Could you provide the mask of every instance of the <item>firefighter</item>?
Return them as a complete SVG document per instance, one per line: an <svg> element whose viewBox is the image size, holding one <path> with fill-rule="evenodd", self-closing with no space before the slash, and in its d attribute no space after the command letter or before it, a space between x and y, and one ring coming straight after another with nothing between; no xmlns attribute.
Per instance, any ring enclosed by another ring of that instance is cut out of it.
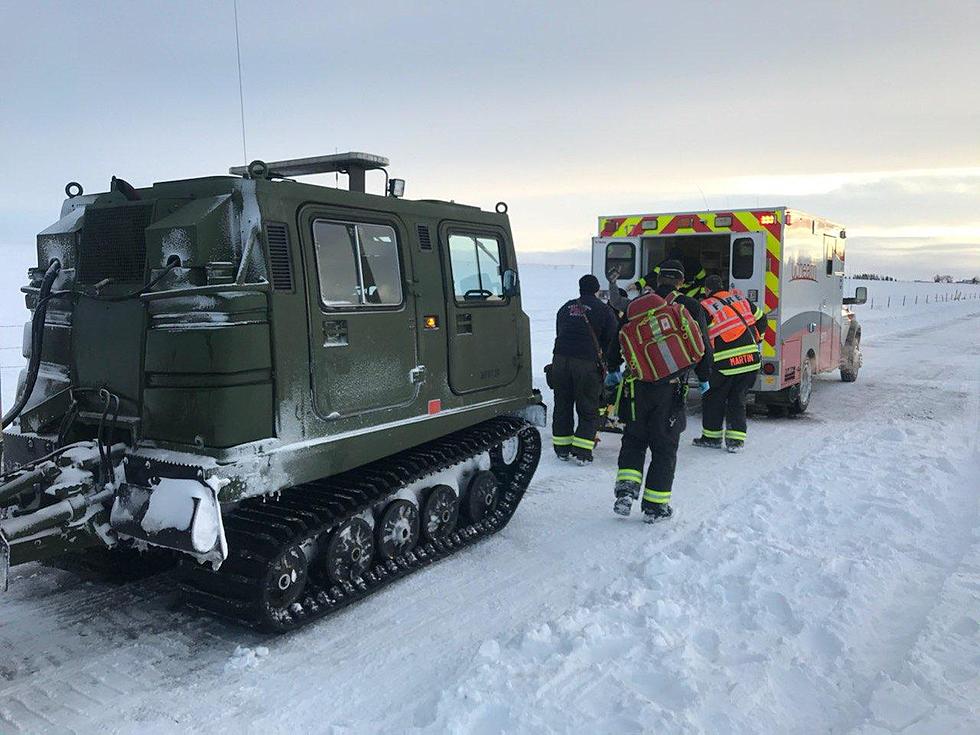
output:
<svg viewBox="0 0 980 735"><path fill-rule="evenodd" d="M678 292L693 299L701 299L705 292L705 284L706 272L697 256L684 256L680 249L673 249L667 259L681 262L687 274L694 274L677 288ZM633 284L638 293L642 293L644 288L651 286L657 282L657 277L666 260L656 266L647 274Z"/></svg>
<svg viewBox="0 0 980 735"><path fill-rule="evenodd" d="M723 444L729 452L735 453L743 450L746 437L746 408L747 394L754 384L760 367L759 329L763 323L764 311L740 295L724 289L721 277L713 274L706 279L706 289L710 295L701 302L710 319L709 334L713 349L713 365L708 389L702 397L702 435L693 440L695 446L720 448Z"/></svg>
<svg viewBox="0 0 980 735"><path fill-rule="evenodd" d="M619 412L625 423L616 479L614 512L620 515L629 515L633 500L639 498L642 484L642 509L647 523L671 517L672 513L670 502L680 435L686 427L686 382L689 366L656 382L628 381L630 394L623 397ZM706 353L693 368L702 384L710 377L711 356L705 312L697 301L676 291L685 281L683 264L676 260L667 260L660 265L655 293L665 298L672 293L676 294L676 303L684 306L697 322L704 338ZM652 455L644 482L643 469L648 449Z"/></svg>
<svg viewBox="0 0 980 735"><path fill-rule="evenodd" d="M596 297L600 287L597 277L585 274L579 281L579 297L565 303L557 313L553 359L549 373L549 384L554 390L554 406L552 428L554 449L559 459L566 460L572 457L581 465L592 461L606 375L619 325L611 308Z"/></svg>

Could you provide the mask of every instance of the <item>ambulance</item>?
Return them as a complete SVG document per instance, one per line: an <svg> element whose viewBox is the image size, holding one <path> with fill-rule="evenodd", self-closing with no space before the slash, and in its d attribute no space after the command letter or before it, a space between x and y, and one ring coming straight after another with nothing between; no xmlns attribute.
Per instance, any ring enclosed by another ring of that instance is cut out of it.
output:
<svg viewBox="0 0 980 735"><path fill-rule="evenodd" d="M865 287L858 287L854 296L844 297L845 229L839 224L786 207L601 216L592 245L592 271L604 283L609 272L619 270L618 286L630 292L641 278L668 257L683 261L689 280L700 270L720 275L728 288L735 290L765 309L766 330L760 331L762 364L750 400L775 412L803 413L810 403L815 374L839 370L842 381L854 382L861 364L861 326L848 306L865 303L867 294Z"/></svg>

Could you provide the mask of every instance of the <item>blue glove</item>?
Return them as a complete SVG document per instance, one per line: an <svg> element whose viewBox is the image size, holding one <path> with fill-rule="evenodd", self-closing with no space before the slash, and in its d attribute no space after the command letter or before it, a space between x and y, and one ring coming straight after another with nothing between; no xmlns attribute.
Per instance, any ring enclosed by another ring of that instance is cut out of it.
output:
<svg viewBox="0 0 980 735"><path fill-rule="evenodd" d="M699 387L700 385L700 392L702 396L709 391L710 385L708 381L700 382Z"/></svg>
<svg viewBox="0 0 980 735"><path fill-rule="evenodd" d="M607 387L612 387L617 385L621 382L622 378L622 371L614 371L608 373L603 384Z"/></svg>

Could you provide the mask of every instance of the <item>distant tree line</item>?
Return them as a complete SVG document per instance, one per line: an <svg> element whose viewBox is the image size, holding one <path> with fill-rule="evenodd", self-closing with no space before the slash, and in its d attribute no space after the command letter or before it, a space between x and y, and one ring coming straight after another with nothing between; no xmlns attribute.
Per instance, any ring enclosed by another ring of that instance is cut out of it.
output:
<svg viewBox="0 0 980 735"><path fill-rule="evenodd" d="M936 283L952 283L956 282L951 275L942 275L936 274L932 280ZM963 279L957 282L959 283L964 284L980 284L980 277L974 277L971 279Z"/></svg>
<svg viewBox="0 0 980 735"><path fill-rule="evenodd" d="M854 279L863 280L888 281L896 281L894 277L872 273L861 273L853 276Z"/></svg>

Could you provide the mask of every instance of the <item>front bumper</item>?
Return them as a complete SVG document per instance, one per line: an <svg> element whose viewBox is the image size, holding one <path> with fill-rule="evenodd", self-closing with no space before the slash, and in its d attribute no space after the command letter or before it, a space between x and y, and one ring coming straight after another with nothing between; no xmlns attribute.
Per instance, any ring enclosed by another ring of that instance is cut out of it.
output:
<svg viewBox="0 0 980 735"><path fill-rule="evenodd" d="M215 478L205 479L206 472L201 467L147 459L133 455L126 459L126 482L121 483L114 496L110 514L110 526L120 537L189 554L201 561L218 566L226 559L228 552L218 494L223 482Z"/></svg>

